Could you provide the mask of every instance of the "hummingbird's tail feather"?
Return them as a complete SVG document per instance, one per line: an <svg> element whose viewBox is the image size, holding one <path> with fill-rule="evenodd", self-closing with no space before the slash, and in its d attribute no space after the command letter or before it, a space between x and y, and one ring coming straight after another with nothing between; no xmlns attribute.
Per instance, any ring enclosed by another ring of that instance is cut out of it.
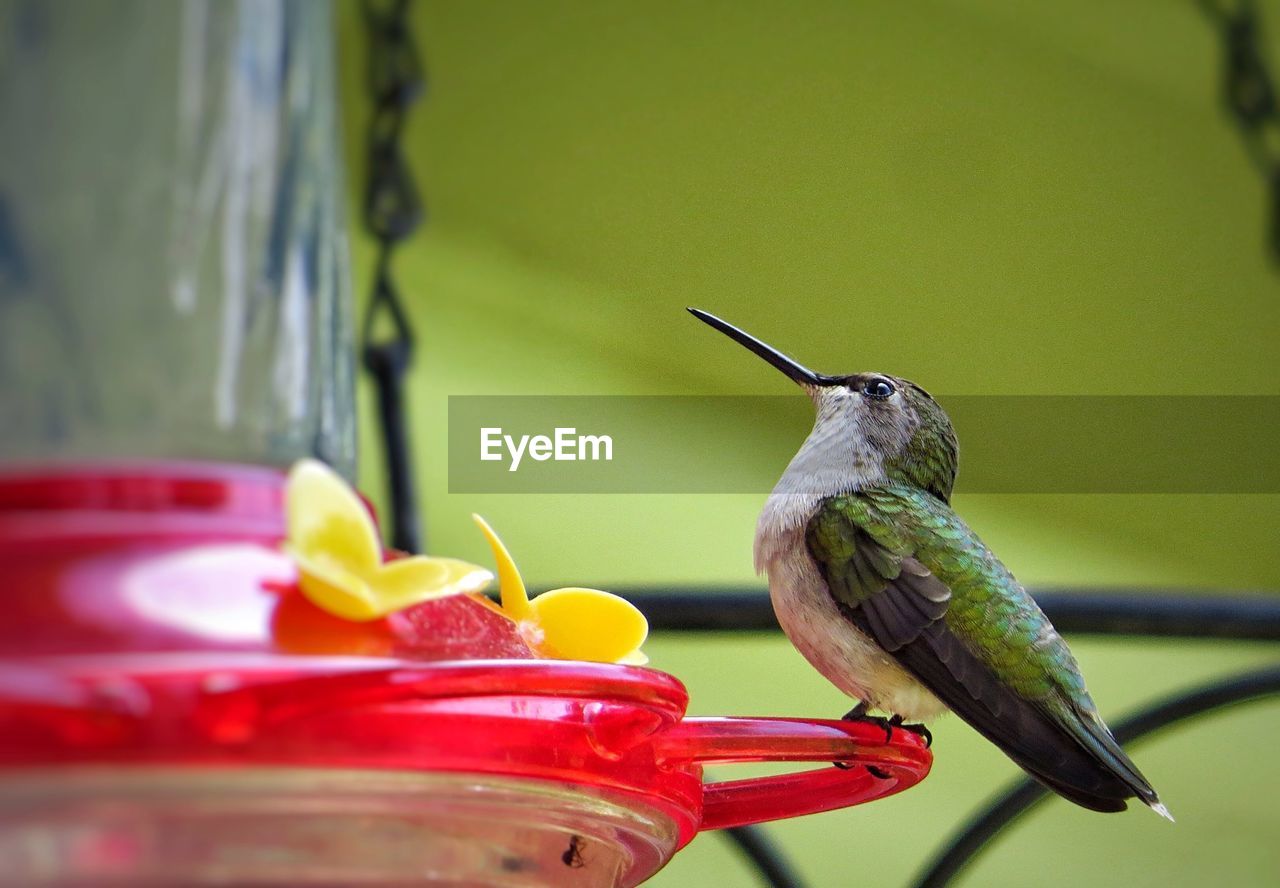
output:
<svg viewBox="0 0 1280 888"><path fill-rule="evenodd" d="M1086 809L1106 813L1116 813L1127 809L1127 802L1123 799L1108 798L1081 792L1071 785L1059 783L1051 775L1035 770L1019 761L1020 766L1032 777L1054 793Z"/></svg>
<svg viewBox="0 0 1280 888"><path fill-rule="evenodd" d="M1076 739L1103 763L1144 803L1163 816L1172 821L1172 817L1159 799L1155 790L1124 751L1109 729L1095 712L1085 710L1073 705L1063 719Z"/></svg>
<svg viewBox="0 0 1280 888"><path fill-rule="evenodd" d="M1126 799L1136 796L1152 807L1159 804L1156 793L1124 754L1106 727L1072 713L1055 713L1046 706L1023 697L997 678L946 626L942 620L924 630L917 639L893 652L896 658L958 716L990 740L1032 776L1069 801L1095 811L1114 812L1126 809Z"/></svg>

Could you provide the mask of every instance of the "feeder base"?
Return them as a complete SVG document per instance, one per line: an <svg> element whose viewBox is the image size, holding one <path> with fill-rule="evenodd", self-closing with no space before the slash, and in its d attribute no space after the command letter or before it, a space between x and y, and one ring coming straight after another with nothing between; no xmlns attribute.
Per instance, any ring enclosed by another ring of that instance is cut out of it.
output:
<svg viewBox="0 0 1280 888"><path fill-rule="evenodd" d="M568 888L610 888L655 871L672 853L679 834L672 820L632 798L612 800L607 793L546 781L514 780L458 774L412 774L387 771L269 768L172 768L138 767L32 769L0 781L0 860L5 860L5 882L39 887L251 885L260 886L420 885L460 886L564 886Z"/></svg>

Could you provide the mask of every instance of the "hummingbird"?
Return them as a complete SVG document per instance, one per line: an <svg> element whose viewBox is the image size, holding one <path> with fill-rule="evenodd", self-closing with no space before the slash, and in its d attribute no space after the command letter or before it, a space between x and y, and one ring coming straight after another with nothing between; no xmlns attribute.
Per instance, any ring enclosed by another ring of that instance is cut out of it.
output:
<svg viewBox="0 0 1280 888"><path fill-rule="evenodd" d="M1099 714L1071 651L1031 596L949 504L958 468L958 442L947 413L924 389L909 380L876 371L834 376L815 373L762 341L705 311L688 309L696 317L750 350L800 385L816 406L815 425L769 496L758 521L754 544L755 570L767 574L772 604L784 633L813 667L858 705L845 716L929 735L924 724L950 709L1051 790L1086 809L1119 812L1133 796L1172 821L1154 789L1122 749Z"/></svg>

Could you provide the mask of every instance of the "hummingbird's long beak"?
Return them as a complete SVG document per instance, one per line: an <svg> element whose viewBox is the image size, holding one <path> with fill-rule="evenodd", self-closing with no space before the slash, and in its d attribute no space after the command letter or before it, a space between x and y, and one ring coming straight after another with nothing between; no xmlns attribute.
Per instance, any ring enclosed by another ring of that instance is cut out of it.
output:
<svg viewBox="0 0 1280 888"><path fill-rule="evenodd" d="M784 354L742 330L707 312L691 307L686 309L698 319L718 330L764 359L781 371L794 381L804 386L816 387L837 384L835 377L815 373Z"/></svg>

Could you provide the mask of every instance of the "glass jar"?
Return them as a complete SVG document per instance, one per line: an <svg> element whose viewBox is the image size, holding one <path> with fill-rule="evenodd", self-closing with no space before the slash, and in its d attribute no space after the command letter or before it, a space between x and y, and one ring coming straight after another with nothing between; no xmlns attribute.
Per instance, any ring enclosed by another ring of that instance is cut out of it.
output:
<svg viewBox="0 0 1280 888"><path fill-rule="evenodd" d="M0 0L0 296L0 460L6 462L201 459L284 466L301 456L318 456L350 477L355 457L352 325L335 104L332 21L330 3L308 0L117 0L88 4L71 0Z"/></svg>

